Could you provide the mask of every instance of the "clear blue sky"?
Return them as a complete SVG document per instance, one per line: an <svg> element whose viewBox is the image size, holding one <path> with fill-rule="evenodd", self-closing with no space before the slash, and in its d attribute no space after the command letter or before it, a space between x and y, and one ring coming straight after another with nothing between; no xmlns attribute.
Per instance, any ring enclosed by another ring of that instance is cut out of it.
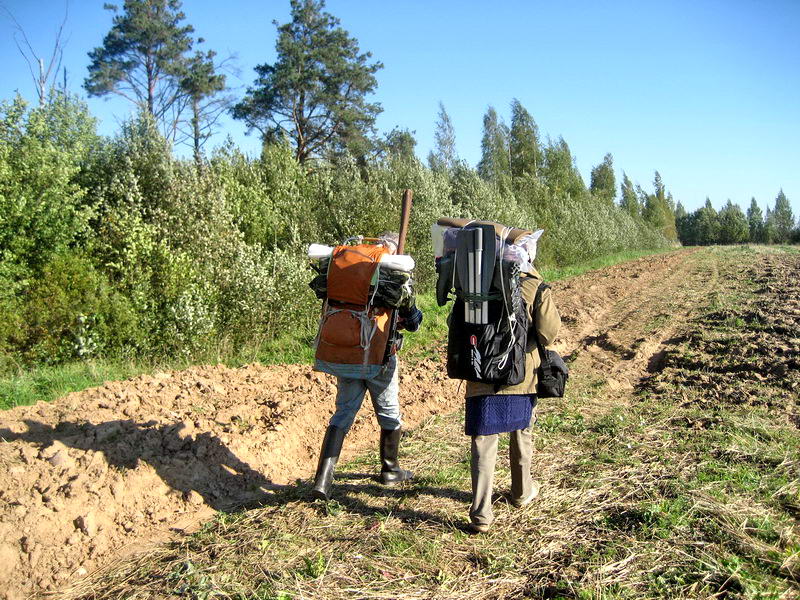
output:
<svg viewBox="0 0 800 600"><path fill-rule="evenodd" d="M609 151L613 156L619 183L623 171L650 191L654 170L659 170L668 190L691 211L709 196L717 209L729 198L746 209L753 195L764 209L782 188L791 201L795 216L800 216L800 0L652 1L540 1L408 0L401 2L328 0L327 10L341 19L342 26L386 66L378 74L379 87L375 98L385 108L377 123L384 133L397 126L415 131L418 155L424 159L431 147L439 100L443 102L453 121L459 155L473 165L479 160L483 114L491 104L508 120L510 100L517 97L536 119L543 137L564 136L588 185L590 169ZM275 28L271 21L288 21L289 0L183 0L187 20L219 55L236 54L239 74L228 78L239 96L252 81L254 65L274 61ZM103 0L71 0L65 30L68 37L64 59L71 91L80 92L88 63L87 52L100 44L111 23L111 12L102 10ZM0 0L18 19L38 54L47 56L65 8L64 0ZM1 99L9 99L17 89L27 99L35 98L29 70L12 40L13 26L5 16L0 16ZM112 134L131 108L120 100L89 99L90 111L101 119L100 133ZM241 124L228 120L215 144L229 134L249 153L258 152L257 134L245 137Z"/></svg>

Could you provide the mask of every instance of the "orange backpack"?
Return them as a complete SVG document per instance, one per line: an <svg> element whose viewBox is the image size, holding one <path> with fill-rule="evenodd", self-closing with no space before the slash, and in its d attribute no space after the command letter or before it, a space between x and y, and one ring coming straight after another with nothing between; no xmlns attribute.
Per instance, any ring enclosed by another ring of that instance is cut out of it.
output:
<svg viewBox="0 0 800 600"><path fill-rule="evenodd" d="M360 365L383 365L390 334L392 309L372 306L371 289L377 289L378 265L382 256L389 251L385 246L365 243L351 246L337 246L332 253L327 276L327 297L323 305L319 328L316 340L316 359L332 363Z"/></svg>

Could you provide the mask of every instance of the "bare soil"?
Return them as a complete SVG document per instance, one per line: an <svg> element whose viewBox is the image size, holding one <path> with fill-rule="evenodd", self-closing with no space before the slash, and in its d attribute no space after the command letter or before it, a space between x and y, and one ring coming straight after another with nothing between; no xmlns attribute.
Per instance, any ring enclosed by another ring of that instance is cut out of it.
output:
<svg viewBox="0 0 800 600"><path fill-rule="evenodd" d="M313 372L308 365L268 366L253 364L238 368L204 366L107 383L54 401L10 410L0 417L0 599L14 600L45 591L55 591L111 561L192 529L213 512L255 503L272 489L312 475L323 433L332 412L335 383L331 377ZM614 266L552 285L564 323L557 348L563 355L591 361L592 366L622 398L646 375L664 367L664 351L703 295L714 289L714 274L698 268L690 249ZM434 415L456 411L462 403L457 383L445 378L441 360L427 359L417 363L401 365L401 399L406 427L414 428ZM379 430L370 409L363 409L345 442L344 459L376 445Z"/></svg>

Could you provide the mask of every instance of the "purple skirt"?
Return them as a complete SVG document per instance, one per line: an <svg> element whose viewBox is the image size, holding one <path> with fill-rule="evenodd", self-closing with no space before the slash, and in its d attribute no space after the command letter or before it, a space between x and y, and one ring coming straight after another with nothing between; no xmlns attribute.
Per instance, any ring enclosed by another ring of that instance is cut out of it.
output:
<svg viewBox="0 0 800 600"><path fill-rule="evenodd" d="M536 404L536 394L527 395L487 395L470 397L466 399L465 417L465 434L471 436L496 434L524 429L530 425L533 408Z"/></svg>

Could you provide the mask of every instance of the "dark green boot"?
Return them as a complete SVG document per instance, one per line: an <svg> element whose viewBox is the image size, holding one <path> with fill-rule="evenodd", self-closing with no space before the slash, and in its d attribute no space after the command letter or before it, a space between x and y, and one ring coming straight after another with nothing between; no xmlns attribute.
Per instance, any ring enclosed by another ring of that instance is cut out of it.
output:
<svg viewBox="0 0 800 600"><path fill-rule="evenodd" d="M330 490L333 479L334 470L340 454L346 431L335 426L329 425L325 434L315 477L315 481L312 493L313 498L327 501L330 496Z"/></svg>
<svg viewBox="0 0 800 600"><path fill-rule="evenodd" d="M393 485L403 481L412 479L413 475L411 471L406 470L399 468L398 459L399 444L401 437L401 428L394 430L381 429L380 442L381 470L380 480L384 484L389 485Z"/></svg>

